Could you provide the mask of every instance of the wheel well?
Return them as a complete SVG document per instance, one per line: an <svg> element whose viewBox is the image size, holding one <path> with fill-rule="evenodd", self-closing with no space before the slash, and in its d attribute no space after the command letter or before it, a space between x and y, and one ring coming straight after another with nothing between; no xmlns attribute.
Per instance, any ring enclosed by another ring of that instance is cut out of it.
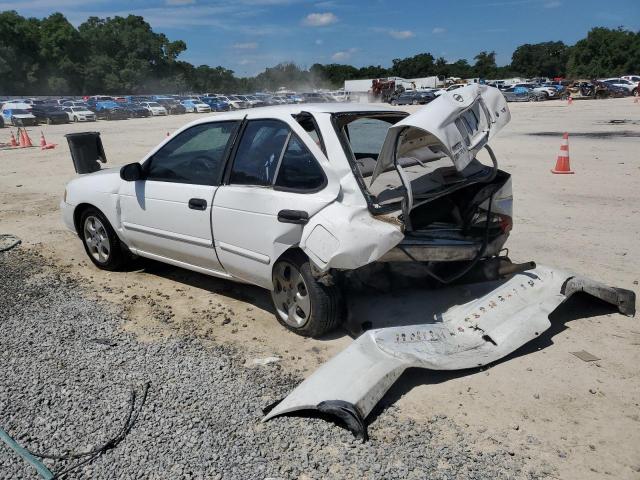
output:
<svg viewBox="0 0 640 480"><path fill-rule="evenodd" d="M77 233L80 235L81 228L80 221L83 212L90 208L96 208L95 206L87 203L78 204L74 210L73 217L74 225Z"/></svg>
<svg viewBox="0 0 640 480"><path fill-rule="evenodd" d="M302 255L306 258L308 258L307 254L298 246L293 246L286 250L274 261L272 265L275 266L276 263L281 259L286 256L297 255Z"/></svg>

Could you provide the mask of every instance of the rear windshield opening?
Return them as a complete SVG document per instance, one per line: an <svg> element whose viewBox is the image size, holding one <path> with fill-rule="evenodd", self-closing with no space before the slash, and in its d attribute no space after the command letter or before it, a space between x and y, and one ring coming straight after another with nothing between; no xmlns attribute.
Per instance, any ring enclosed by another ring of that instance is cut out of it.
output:
<svg viewBox="0 0 640 480"><path fill-rule="evenodd" d="M372 182L371 180L378 158L379 153L386 138L388 129L407 115L399 111L399 114L391 113L356 113L337 116L335 120L336 127L342 139L345 152L355 166L354 171L374 213L382 213L399 209L405 192L405 188L398 172L393 166L389 167ZM426 131L411 127L404 132L404 139L397 153L398 161L411 184L413 196L426 198L482 173L488 168L478 161L471 162L462 172L458 172L449 157L443 152L441 144L430 134ZM471 131L478 120L470 115L463 119Z"/></svg>

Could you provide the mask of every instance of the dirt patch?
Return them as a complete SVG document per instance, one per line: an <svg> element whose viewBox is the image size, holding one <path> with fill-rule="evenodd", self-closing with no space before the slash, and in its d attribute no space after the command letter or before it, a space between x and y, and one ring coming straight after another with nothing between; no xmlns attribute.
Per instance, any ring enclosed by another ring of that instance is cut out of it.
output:
<svg viewBox="0 0 640 480"><path fill-rule="evenodd" d="M607 139L621 137L640 137L640 132L626 130L622 131L581 132L570 132L571 137L581 137L595 139ZM565 132L554 131L556 132L547 131L549 132L535 132L529 133L527 134L533 136L556 137L561 137Z"/></svg>

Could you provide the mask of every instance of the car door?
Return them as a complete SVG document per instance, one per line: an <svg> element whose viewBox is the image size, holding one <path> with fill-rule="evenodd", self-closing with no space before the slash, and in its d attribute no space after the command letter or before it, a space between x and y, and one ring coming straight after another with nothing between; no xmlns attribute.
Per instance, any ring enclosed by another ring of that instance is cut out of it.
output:
<svg viewBox="0 0 640 480"><path fill-rule="evenodd" d="M220 182L229 147L239 125L239 121L219 121L199 124L186 129L170 140L143 163L143 179L133 182L123 182L120 192L121 220L124 233L130 245L141 255L200 270L218 272L222 270L214 249L211 225L211 207L214 194Z"/></svg>
<svg viewBox="0 0 640 480"><path fill-rule="evenodd" d="M246 121L225 177L225 184L219 187L215 194L212 215L212 221L215 245L221 264L228 273L242 280L268 288L272 287L271 274L273 265L283 252L300 242L303 226L313 215L335 200L339 192L339 183L332 173L325 155L308 133L293 121L289 123L282 120L257 118Z"/></svg>

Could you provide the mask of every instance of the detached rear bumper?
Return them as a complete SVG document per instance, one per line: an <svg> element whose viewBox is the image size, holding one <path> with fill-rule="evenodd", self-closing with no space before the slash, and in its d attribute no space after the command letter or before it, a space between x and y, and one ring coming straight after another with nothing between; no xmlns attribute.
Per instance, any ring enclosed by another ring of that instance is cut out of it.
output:
<svg viewBox="0 0 640 480"><path fill-rule="evenodd" d="M419 325L384 328L366 332L338 355L322 366L273 409L263 420L298 410L315 410L336 415L357 435L366 438L366 417L406 368L415 367L436 370L455 370L479 367L497 361L537 337L551 326L548 315L575 292L585 292L617 307L621 313L631 316L635 314L635 292L607 286L599 282L546 267L540 267L515 275L481 297L434 315L432 321Z"/></svg>

